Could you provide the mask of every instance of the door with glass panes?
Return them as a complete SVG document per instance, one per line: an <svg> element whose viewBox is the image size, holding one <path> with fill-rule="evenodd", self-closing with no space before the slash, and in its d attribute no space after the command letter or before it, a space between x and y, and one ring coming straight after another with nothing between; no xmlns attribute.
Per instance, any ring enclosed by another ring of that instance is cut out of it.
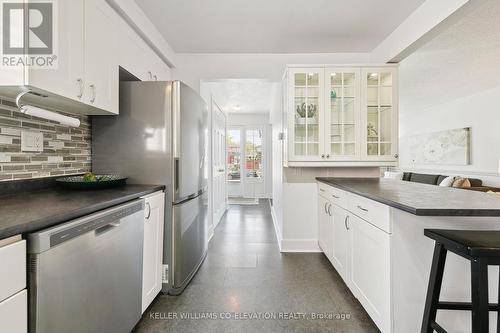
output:
<svg viewBox="0 0 500 333"><path fill-rule="evenodd" d="M289 93L289 105L291 109L288 115L289 127L289 148L288 152L290 161L325 161L325 156L323 142L323 125L324 109L323 105L324 101L323 97L324 87L324 68L290 68L288 77L290 90Z"/></svg>
<svg viewBox="0 0 500 333"><path fill-rule="evenodd" d="M327 68L325 71L325 83L326 89L325 94L324 141L324 147L325 159L329 161L358 160L360 156L359 132L360 128L359 124L360 120L359 112L360 90L360 68Z"/></svg>
<svg viewBox="0 0 500 333"><path fill-rule="evenodd" d="M377 68L363 68L361 72L362 82L362 106L361 108L363 132L362 156L364 160L385 161L396 161L398 157L398 115L397 82L397 69L389 67L381 67Z"/></svg>

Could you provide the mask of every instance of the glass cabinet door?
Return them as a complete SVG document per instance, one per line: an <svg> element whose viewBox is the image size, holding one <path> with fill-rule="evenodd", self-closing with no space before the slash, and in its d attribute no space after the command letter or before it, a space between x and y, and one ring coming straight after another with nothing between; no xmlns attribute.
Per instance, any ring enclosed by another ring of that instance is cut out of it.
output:
<svg viewBox="0 0 500 333"><path fill-rule="evenodd" d="M397 156L397 102L395 90L397 77L396 71L392 68L363 69L364 103L364 121L366 137L365 153L368 159L389 160L395 160Z"/></svg>
<svg viewBox="0 0 500 333"><path fill-rule="evenodd" d="M291 89L290 93L291 103L290 117L291 127L293 133L289 133L290 139L289 156L290 160L311 161L321 159L322 149L322 128L321 128L323 113L322 98L324 69L314 68L299 69L295 68L290 70L289 77Z"/></svg>
<svg viewBox="0 0 500 333"><path fill-rule="evenodd" d="M330 160L343 160L347 159L354 160L359 154L358 142L359 120L359 93L360 89L359 76L359 69L353 68L330 68L325 71L326 89L325 138L325 146L326 158Z"/></svg>

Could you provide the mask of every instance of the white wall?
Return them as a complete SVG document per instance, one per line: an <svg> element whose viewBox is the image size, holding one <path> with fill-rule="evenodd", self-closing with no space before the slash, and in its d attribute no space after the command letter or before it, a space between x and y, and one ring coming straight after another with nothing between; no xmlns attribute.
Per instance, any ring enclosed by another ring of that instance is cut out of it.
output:
<svg viewBox="0 0 500 333"><path fill-rule="evenodd" d="M500 115L498 100L500 93L500 19L500 1L490 1L473 11L460 21L450 27L400 64L400 137L455 128L471 127L471 164L467 166L425 165L414 165L410 159L408 147L400 145L400 168L447 173L456 173L475 176L484 180L487 185L500 186L500 178L498 172L500 153L500 137L499 133Z"/></svg>

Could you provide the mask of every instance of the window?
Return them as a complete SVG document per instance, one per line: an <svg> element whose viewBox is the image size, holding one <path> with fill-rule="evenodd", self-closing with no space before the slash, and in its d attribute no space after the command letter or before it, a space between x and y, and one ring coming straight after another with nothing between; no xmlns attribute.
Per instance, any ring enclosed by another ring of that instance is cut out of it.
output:
<svg viewBox="0 0 500 333"><path fill-rule="evenodd" d="M227 134L227 164L228 180L233 181L240 181L241 177L241 129L228 129Z"/></svg>
<svg viewBox="0 0 500 333"><path fill-rule="evenodd" d="M246 129L245 152L245 174L247 178L262 178L262 130L258 129Z"/></svg>

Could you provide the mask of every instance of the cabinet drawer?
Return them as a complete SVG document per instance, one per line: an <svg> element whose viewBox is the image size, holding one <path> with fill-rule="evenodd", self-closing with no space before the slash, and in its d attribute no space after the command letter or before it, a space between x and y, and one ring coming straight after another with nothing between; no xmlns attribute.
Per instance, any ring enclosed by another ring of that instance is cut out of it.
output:
<svg viewBox="0 0 500 333"><path fill-rule="evenodd" d="M27 293L26 289L10 297L0 303L0 332L21 333L27 332Z"/></svg>
<svg viewBox="0 0 500 333"><path fill-rule="evenodd" d="M19 240L19 241L0 247L0 301L2 301L9 297L26 288L26 240Z"/></svg>
<svg viewBox="0 0 500 333"><path fill-rule="evenodd" d="M318 182L319 194L330 201L331 202L336 204L339 206L344 207L347 205L348 199L348 194L347 192L321 182Z"/></svg>
<svg viewBox="0 0 500 333"><path fill-rule="evenodd" d="M390 207L386 205L376 202L376 201L359 196L358 195L350 194L350 205L349 210L356 215L367 221L373 225L379 228L388 233L392 232L391 218L390 211Z"/></svg>

